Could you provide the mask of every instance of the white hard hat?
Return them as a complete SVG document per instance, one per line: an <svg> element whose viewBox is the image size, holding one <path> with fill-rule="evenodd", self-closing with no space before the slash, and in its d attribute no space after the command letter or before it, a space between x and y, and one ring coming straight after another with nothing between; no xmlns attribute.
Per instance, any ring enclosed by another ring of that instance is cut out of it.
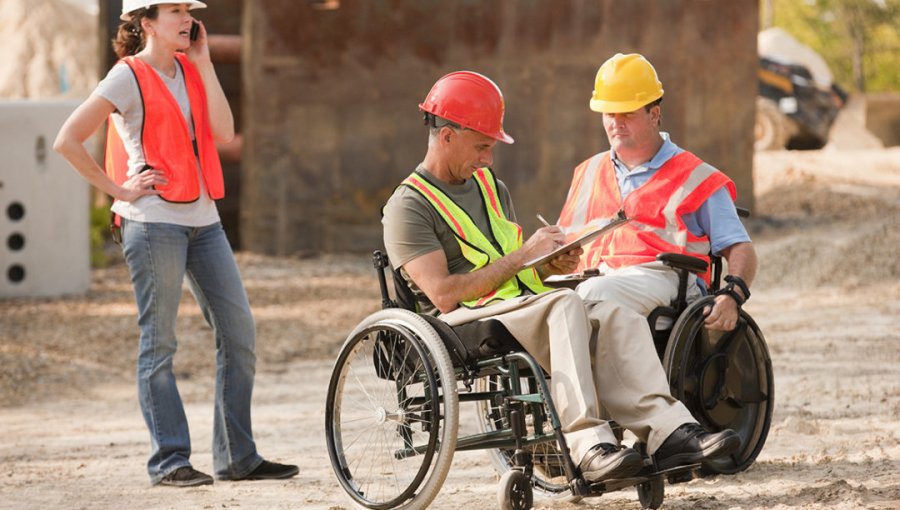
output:
<svg viewBox="0 0 900 510"><path fill-rule="evenodd" d="M173 3L177 4L182 3L188 4L189 10L208 7L205 3L200 1L192 0L181 2L176 2L168 0L123 0L122 14L119 18L123 21L129 21L131 17L130 13L138 9L145 8L155 5Z"/></svg>

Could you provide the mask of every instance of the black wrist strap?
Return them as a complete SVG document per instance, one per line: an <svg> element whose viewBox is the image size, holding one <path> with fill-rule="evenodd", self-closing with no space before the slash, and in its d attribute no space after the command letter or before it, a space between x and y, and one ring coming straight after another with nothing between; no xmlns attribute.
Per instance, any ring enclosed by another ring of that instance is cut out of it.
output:
<svg viewBox="0 0 900 510"><path fill-rule="evenodd" d="M738 276L734 275L727 275L723 278L727 283L727 285L718 291L715 295L722 295L722 294L730 296L740 306L744 304L750 297L750 291L744 280ZM743 297L734 290L735 286L739 288L743 294Z"/></svg>
<svg viewBox="0 0 900 510"><path fill-rule="evenodd" d="M727 275L723 278L726 282L731 283L739 287L744 295L744 299L745 301L749 299L751 294L749 288L744 280L740 277L736 275Z"/></svg>

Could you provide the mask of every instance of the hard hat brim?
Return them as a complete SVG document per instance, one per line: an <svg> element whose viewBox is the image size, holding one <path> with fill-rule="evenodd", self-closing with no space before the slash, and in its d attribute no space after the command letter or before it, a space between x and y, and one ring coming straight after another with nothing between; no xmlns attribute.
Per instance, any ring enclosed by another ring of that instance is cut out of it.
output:
<svg viewBox="0 0 900 510"><path fill-rule="evenodd" d="M454 123L465 129L468 129L479 133L501 142L508 144L514 144L514 138L509 135L504 131L493 133L482 131L471 126L464 120L460 119L453 115L450 115L445 112L441 112L442 115L434 111L434 108L431 108L423 102L419 104L419 110L436 116Z"/></svg>
<svg viewBox="0 0 900 510"><path fill-rule="evenodd" d="M184 2L171 2L167 1L157 1L147 2L146 4L122 13L120 16L120 20L126 22L131 20L131 13L140 8L148 7L165 3L185 3L189 4L188 10L190 10L207 7L206 3L198 0L188 0ZM123 9L125 8L123 4Z"/></svg>
<svg viewBox="0 0 900 510"><path fill-rule="evenodd" d="M490 136L498 141L508 144L513 144L514 140L511 136L504 132L502 132L496 135L487 135Z"/></svg>
<svg viewBox="0 0 900 510"><path fill-rule="evenodd" d="M662 94L661 94L649 100L633 101L607 101L595 99L590 99L590 109L596 112L603 113L627 113L635 111L653 102L662 97Z"/></svg>

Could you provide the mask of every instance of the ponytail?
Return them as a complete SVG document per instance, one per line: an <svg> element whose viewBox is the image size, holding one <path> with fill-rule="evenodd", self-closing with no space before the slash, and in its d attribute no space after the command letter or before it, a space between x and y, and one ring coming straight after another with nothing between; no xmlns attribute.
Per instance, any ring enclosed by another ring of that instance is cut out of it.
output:
<svg viewBox="0 0 900 510"><path fill-rule="evenodd" d="M144 48L146 41L145 34L142 27L141 21L143 18L156 19L158 15L158 7L155 5L148 8L143 8L130 12L131 18L127 21L122 21L119 26L116 36L112 41L112 47L118 58L122 58L134 55L139 52Z"/></svg>

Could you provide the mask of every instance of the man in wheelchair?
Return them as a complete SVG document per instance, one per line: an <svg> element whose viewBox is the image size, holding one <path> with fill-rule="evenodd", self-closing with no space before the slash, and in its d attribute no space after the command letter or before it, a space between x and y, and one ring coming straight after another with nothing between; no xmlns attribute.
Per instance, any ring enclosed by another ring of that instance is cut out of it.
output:
<svg viewBox="0 0 900 510"><path fill-rule="evenodd" d="M564 236L558 227L544 227L524 241L507 188L490 170L495 143L514 143L502 128L504 105L500 90L490 79L473 72L454 72L437 81L421 105L430 132L425 159L395 191L383 210L384 240L389 258L416 296L418 312L435 314L452 326L488 319L498 320L550 375L550 388L571 453L585 478L592 482L632 476L644 467L642 457L636 450L621 446L607 421L601 418L601 404L614 420L646 443L660 470L699 462L731 453L738 447L739 437L729 429L712 434L703 429L683 404L672 396L643 315L612 301L583 301L573 290L545 288L542 277L573 272L579 263L580 249L556 258L541 267L525 267L526 263L561 246Z"/></svg>
<svg viewBox="0 0 900 510"><path fill-rule="evenodd" d="M627 225L589 244L579 264L579 270L596 267L603 276L589 279L578 285L576 291L584 300L610 300L624 305L647 317L656 307L667 307L677 298L680 274L656 258L662 253L686 254L710 263L709 253L724 256L728 264L727 285L718 292L705 320L708 329L730 331L737 325L740 307L750 296L749 288L757 269L756 252L732 202L736 197L735 185L725 174L675 145L661 129L661 103L664 91L653 66L640 54L616 54L601 65L597 73L590 109L603 115L603 125L611 148L584 161L575 169L569 193L558 223L561 227L574 230L597 219L611 216L621 210L631 220ZM710 281L708 269L701 279L688 273L687 301L692 301L706 291ZM647 322L637 325L642 331L650 328Z"/></svg>

